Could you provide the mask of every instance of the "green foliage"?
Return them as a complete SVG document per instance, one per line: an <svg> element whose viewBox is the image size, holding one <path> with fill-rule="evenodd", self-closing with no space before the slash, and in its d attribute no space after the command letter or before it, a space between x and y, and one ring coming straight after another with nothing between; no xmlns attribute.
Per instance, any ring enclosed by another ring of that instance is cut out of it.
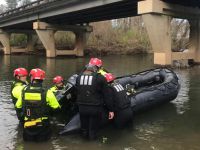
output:
<svg viewBox="0 0 200 150"><path fill-rule="evenodd" d="M60 31L58 33L57 31L55 35L56 47L59 49L66 48L73 49L74 47L75 37L74 33L70 32Z"/></svg>
<svg viewBox="0 0 200 150"><path fill-rule="evenodd" d="M10 40L10 42L11 46L15 46L26 47L27 41L27 36L24 34L12 34Z"/></svg>

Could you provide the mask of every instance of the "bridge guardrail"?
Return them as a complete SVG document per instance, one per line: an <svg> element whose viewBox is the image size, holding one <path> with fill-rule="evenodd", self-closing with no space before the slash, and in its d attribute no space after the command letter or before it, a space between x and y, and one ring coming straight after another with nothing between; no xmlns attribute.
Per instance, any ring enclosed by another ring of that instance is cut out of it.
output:
<svg viewBox="0 0 200 150"><path fill-rule="evenodd" d="M0 18L13 14L18 12L21 11L31 8L39 6L45 3L49 3L54 2L59 0L36 0L38 1L34 1L28 4L18 7L14 9L12 9L0 14Z"/></svg>

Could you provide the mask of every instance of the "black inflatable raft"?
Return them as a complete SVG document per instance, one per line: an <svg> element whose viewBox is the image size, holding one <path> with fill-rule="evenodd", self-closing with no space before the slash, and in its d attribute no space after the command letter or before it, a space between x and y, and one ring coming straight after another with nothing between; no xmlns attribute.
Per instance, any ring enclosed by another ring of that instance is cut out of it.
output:
<svg viewBox="0 0 200 150"><path fill-rule="evenodd" d="M133 114L138 113L136 112L144 111L151 108L170 101L176 98L180 88L180 84L179 84L177 75L172 71L172 70L160 68L162 69L154 69L145 71L135 74L125 76L121 77L119 77L114 81L118 82L124 86L127 90L127 95L129 96L131 103L131 107L134 113ZM76 130L80 129L80 120L78 112L69 122L60 133L61 134L65 134L70 132ZM77 75L73 76L69 78L70 90L75 84L75 82ZM107 117L106 114L105 117Z"/></svg>

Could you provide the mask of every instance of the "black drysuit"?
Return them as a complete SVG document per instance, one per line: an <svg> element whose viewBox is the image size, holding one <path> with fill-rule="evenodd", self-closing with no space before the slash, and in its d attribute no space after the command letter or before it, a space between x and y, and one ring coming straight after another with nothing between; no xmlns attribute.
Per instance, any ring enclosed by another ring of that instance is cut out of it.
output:
<svg viewBox="0 0 200 150"><path fill-rule="evenodd" d="M109 90L107 90L107 93L106 98L110 100L108 101L113 101L114 103L114 123L117 128L122 128L126 126L128 126L132 124L133 117L133 113L131 109L130 102L130 100L127 95L125 90L121 84L117 83L111 83L109 86Z"/></svg>
<svg viewBox="0 0 200 150"><path fill-rule="evenodd" d="M98 73L85 71L81 74L78 77L76 81L77 89L77 103L79 107L80 116L81 122L81 128L83 136L86 136L90 138L88 139L95 139L97 135L96 135L99 128L99 124L101 126L102 118L104 112L103 108L105 104L109 111L112 111L113 107L113 102L111 101L106 100L104 94L105 94L108 87L106 80L102 75Z"/></svg>

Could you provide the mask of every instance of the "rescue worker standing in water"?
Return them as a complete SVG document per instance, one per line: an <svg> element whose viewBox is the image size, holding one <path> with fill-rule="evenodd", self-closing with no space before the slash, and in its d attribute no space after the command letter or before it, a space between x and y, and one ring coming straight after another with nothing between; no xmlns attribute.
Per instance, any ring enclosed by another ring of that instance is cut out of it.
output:
<svg viewBox="0 0 200 150"><path fill-rule="evenodd" d="M24 118L23 139L26 141L44 141L49 139L51 135L51 132L49 120L49 112L50 108L54 110L55 110L61 107L60 106L55 97L53 93L49 90L45 91L42 86L42 83L45 78L45 72L42 70L38 68L30 70L31 83L23 89L22 93L18 99L16 103L16 108L24 110L23 111Z"/></svg>
<svg viewBox="0 0 200 150"><path fill-rule="evenodd" d="M130 102L130 100L127 95L125 90L122 85L114 81L115 77L110 73L106 73L108 74L105 74L106 79L109 84L109 89L107 95L107 99L114 102L114 111L115 115L113 121L114 119L114 125L118 128L123 128L127 126L131 126L133 121L133 113L131 109Z"/></svg>
<svg viewBox="0 0 200 150"><path fill-rule="evenodd" d="M102 74L101 75L105 76L106 72L107 73L109 72L103 68L103 63L101 59L95 58L91 58L88 65L93 65L97 67L98 71L98 73Z"/></svg>
<svg viewBox="0 0 200 150"><path fill-rule="evenodd" d="M11 95L12 101L14 105L16 104L17 100L21 94L22 91L25 86L28 85L27 79L28 73L26 69L24 68L19 68L15 69L13 74L15 78L15 81L12 83L11 88ZM23 118L21 110L17 109L16 108L16 113L19 121L22 122L23 122Z"/></svg>
<svg viewBox="0 0 200 150"><path fill-rule="evenodd" d="M103 111L103 105L105 104L110 112L109 113L109 118L112 119L114 115L112 111L113 107L113 105L112 101L104 101L104 91L108 89L107 84L105 78L97 72L97 67L93 65L88 65L85 71L78 76L76 81L77 91L77 103L79 108L81 124L81 130L82 134L85 138L94 139L97 137L97 132L101 123L102 115Z"/></svg>

